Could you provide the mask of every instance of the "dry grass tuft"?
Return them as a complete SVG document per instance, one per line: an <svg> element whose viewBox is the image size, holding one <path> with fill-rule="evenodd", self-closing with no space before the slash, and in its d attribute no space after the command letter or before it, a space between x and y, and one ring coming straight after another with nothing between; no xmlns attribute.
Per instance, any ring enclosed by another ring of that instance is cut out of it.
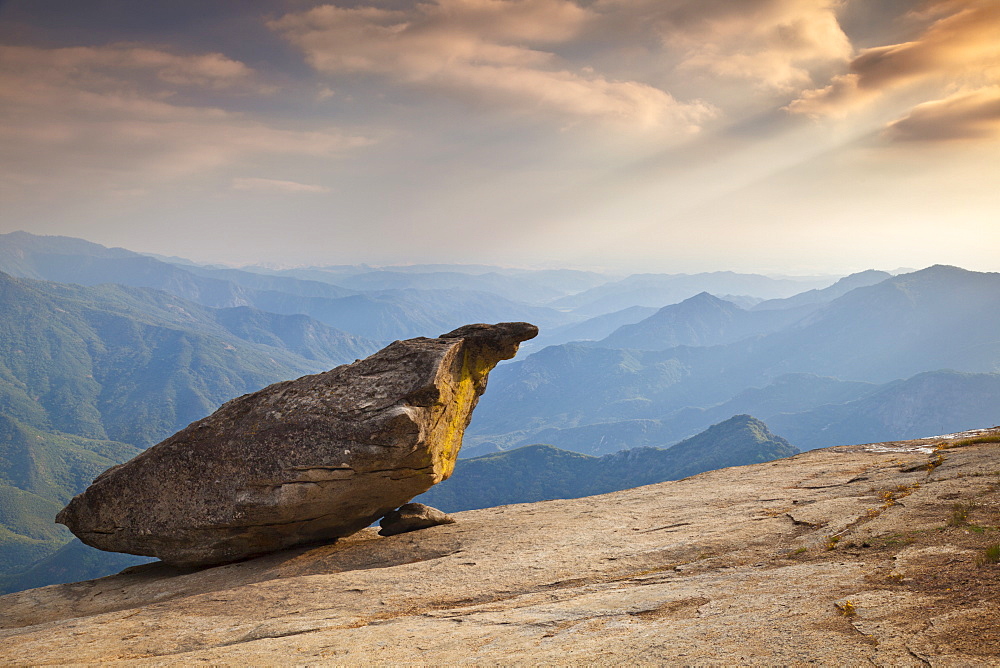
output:
<svg viewBox="0 0 1000 668"><path fill-rule="evenodd" d="M955 447L959 447L969 445L991 443L1000 443L1000 434L990 434L958 440L948 443L943 446L948 448Z"/></svg>
<svg viewBox="0 0 1000 668"><path fill-rule="evenodd" d="M970 513L980 505L974 501L958 502L952 505L952 515L947 524L952 527L960 527L968 525Z"/></svg>
<svg viewBox="0 0 1000 668"><path fill-rule="evenodd" d="M985 549L984 553L978 557L976 562L978 566L983 566L1000 563L1000 544L996 544Z"/></svg>

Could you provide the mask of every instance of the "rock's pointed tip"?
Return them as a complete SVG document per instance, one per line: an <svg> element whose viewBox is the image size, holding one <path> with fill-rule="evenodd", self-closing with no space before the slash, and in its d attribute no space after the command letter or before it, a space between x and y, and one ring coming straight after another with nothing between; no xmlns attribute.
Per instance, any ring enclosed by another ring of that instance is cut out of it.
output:
<svg viewBox="0 0 1000 668"><path fill-rule="evenodd" d="M530 323L524 322L502 322L504 323L490 324L480 323L465 325L445 334L441 335L437 338L453 338L476 339L503 344L516 344L534 338L539 332L538 327Z"/></svg>
<svg viewBox="0 0 1000 668"><path fill-rule="evenodd" d="M470 344L481 353L485 353L486 359L490 360L489 367L495 365L498 361L514 357L521 342L535 337L538 333L538 326L525 322L505 322L491 325L482 323L465 325L438 337L442 339L463 339L466 345Z"/></svg>
<svg viewBox="0 0 1000 668"><path fill-rule="evenodd" d="M71 499L56 515L54 519L54 523L64 525L72 531L76 523L77 507L83 494L78 494Z"/></svg>

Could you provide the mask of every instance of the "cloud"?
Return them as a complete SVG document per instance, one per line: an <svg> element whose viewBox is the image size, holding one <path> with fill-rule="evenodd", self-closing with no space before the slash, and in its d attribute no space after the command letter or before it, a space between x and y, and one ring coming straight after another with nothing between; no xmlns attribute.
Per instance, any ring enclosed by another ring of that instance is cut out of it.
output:
<svg viewBox="0 0 1000 668"><path fill-rule="evenodd" d="M785 109L793 114L803 114L816 119L824 116L843 117L863 106L870 100L878 96L879 92L872 88L860 88L859 83L859 75L855 73L834 76L830 84L824 88L807 90L803 91L797 99L792 101Z"/></svg>
<svg viewBox="0 0 1000 668"><path fill-rule="evenodd" d="M890 124L884 134L893 141L940 141L1000 138L1000 86L993 86L971 91L957 93L945 99L923 103L913 108L908 115Z"/></svg>
<svg viewBox="0 0 1000 668"><path fill-rule="evenodd" d="M50 80L58 78L72 79L93 84L103 79L114 78L114 73L148 73L163 82L178 85L218 89L242 87L260 89L260 84L255 82L253 70L244 64L217 53L186 55L126 43L93 47L71 47L50 49L22 46L0 46L0 52L6 69L31 70Z"/></svg>
<svg viewBox="0 0 1000 668"><path fill-rule="evenodd" d="M807 91L788 106L789 111L813 116L842 115L891 90L917 84L952 85L963 83L977 85L1000 82L1000 4L994 0L937 0L926 5L923 11L910 14L911 20L922 20L929 23L915 40L862 50L851 62L848 73L835 77L828 86Z"/></svg>
<svg viewBox="0 0 1000 668"><path fill-rule="evenodd" d="M260 93L262 88L249 67L218 54L181 55L148 48L114 45L103 47L47 48L0 45L0 164L5 166L0 178L18 191L61 177L79 187L129 190L145 179L164 180L192 175L262 155L331 157L371 142L367 139L336 129L285 129L215 106L198 104L196 92L179 96L178 87L201 89Z"/></svg>
<svg viewBox="0 0 1000 668"><path fill-rule="evenodd" d="M694 131L716 111L704 102L681 103L665 91L639 81L609 79L586 68L569 69L554 52L543 47L570 42L581 34L585 26L598 19L595 13L567 0L433 0L404 11L365 6L346 8L329 5L287 15L268 24L304 52L307 62L320 72L336 75L365 72L425 90L445 93L472 103L510 109L529 114L555 114L560 121L586 119L615 122L642 129L665 129L681 133Z"/></svg>
<svg viewBox="0 0 1000 668"><path fill-rule="evenodd" d="M841 0L677 0L670 2L659 0L600 0L596 7L609 15L624 14L632 18L632 30L640 30L642 25L651 26L657 33L664 46L679 53L678 70L697 71L724 78L749 81L760 88L787 92L811 84L813 68L849 60L852 49L849 40L840 27L836 14Z"/></svg>
<svg viewBox="0 0 1000 668"><path fill-rule="evenodd" d="M300 193L317 194L330 192L330 189L324 186L306 184L290 181L259 178L234 178L232 182L232 188L237 190L296 194Z"/></svg>

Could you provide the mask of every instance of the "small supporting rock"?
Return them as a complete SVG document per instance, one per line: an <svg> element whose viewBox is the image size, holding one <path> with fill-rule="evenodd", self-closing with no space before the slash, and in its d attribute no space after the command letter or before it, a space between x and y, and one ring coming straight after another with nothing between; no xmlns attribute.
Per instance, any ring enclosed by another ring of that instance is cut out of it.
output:
<svg viewBox="0 0 1000 668"><path fill-rule="evenodd" d="M381 519L379 535L389 536L423 529L439 525L456 523L454 519L445 513L435 508L419 503L407 503L396 510L389 512Z"/></svg>

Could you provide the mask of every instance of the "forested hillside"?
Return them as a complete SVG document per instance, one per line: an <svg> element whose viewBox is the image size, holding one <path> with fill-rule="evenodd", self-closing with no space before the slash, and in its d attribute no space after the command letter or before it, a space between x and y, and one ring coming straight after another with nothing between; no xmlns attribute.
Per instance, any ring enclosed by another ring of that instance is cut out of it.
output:
<svg viewBox="0 0 1000 668"><path fill-rule="evenodd" d="M748 415L737 415L669 448L639 447L597 457L543 445L528 445L509 451L459 461L452 477L415 499L449 512L552 499L578 498L676 479L715 469L764 462L797 454L799 450L783 438L772 433L764 423Z"/></svg>
<svg viewBox="0 0 1000 668"><path fill-rule="evenodd" d="M0 274L0 449L0 576L54 553L71 535L53 521L54 514L100 472L131 457L194 420L200 419L229 399L277 381L329 368L365 356L378 347L372 342L337 331L307 317L270 314L245 307L222 309L206 308L161 291L113 285L87 287L15 278Z"/></svg>

